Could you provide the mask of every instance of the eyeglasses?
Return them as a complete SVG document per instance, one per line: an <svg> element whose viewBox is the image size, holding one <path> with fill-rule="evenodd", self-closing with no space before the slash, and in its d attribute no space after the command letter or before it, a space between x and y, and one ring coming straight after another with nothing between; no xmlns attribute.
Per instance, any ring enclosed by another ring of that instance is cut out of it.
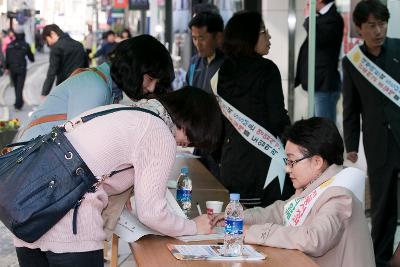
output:
<svg viewBox="0 0 400 267"><path fill-rule="evenodd" d="M313 156L303 156L305 157L295 160L290 160L286 158L287 159L284 159L286 166L293 168L295 164L305 159L307 159Z"/></svg>

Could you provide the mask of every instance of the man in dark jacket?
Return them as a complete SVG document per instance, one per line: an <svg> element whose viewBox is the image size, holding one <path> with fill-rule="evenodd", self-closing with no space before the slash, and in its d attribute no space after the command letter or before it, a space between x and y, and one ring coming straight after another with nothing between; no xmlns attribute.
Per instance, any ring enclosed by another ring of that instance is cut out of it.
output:
<svg viewBox="0 0 400 267"><path fill-rule="evenodd" d="M333 0L317 0L316 3L317 16L316 21L316 43L315 66L315 115L321 117L326 117L336 122L336 105L340 95L341 82L338 70L339 55L343 36L343 28L344 24L343 19L337 10ZM308 84L308 35L301 47L298 59L295 86L301 84L304 90L307 90ZM309 20L308 16L303 24L308 34ZM307 8L310 1L307 0Z"/></svg>
<svg viewBox="0 0 400 267"><path fill-rule="evenodd" d="M368 168L368 175L371 194L371 232L374 248L376 263L378 267L387 265L393 253L394 238L397 226L397 185L400 172L400 104L399 100L400 66L400 40L386 37L387 31L387 24L390 15L387 7L378 0L359 1L353 12L353 20L364 44L360 46L357 54L353 50L343 60L343 117L344 137L348 159L353 162L357 162L360 133L362 129L364 149ZM397 91L392 98L384 94L382 89ZM387 76L394 80L389 83L385 83ZM363 65L354 62L366 62L368 68ZM362 128L361 127L360 114L362 119ZM379 69L386 72L381 74Z"/></svg>
<svg viewBox="0 0 400 267"><path fill-rule="evenodd" d="M223 28L224 26L222 17L218 14L209 12L200 12L190 21L188 26L191 31L193 42L198 54L191 58L189 68L186 77L186 83L189 85L200 88L209 93L212 93L210 82L211 79L222 64L224 59L222 52L218 48L222 42Z"/></svg>
<svg viewBox="0 0 400 267"><path fill-rule="evenodd" d="M14 106L16 110L21 110L24 103L22 94L27 72L27 67L26 56L32 62L34 62L34 56L29 45L25 41L25 33L16 33L15 35L16 39L9 44L6 50L6 60L5 67L10 73L11 79L14 85L15 89L15 94L16 98Z"/></svg>
<svg viewBox="0 0 400 267"><path fill-rule="evenodd" d="M223 31L224 25L222 17L217 13L213 12L204 11L195 15L189 23L188 27L191 31L193 43L198 53L192 57L190 61L189 69L186 76L186 84L202 89L208 93L212 93L210 81L225 59L219 48L222 42ZM216 151L211 155L201 150L196 149L193 154L201 156L200 160L206 168L210 170L213 175L217 177L219 176L219 168L218 164L220 155L219 156L220 151Z"/></svg>
<svg viewBox="0 0 400 267"><path fill-rule="evenodd" d="M70 76L70 75L76 68L88 67L88 62L85 50L82 44L72 39L66 34L55 24L51 24L44 27L42 35L43 39L51 49L50 56L50 63L46 78L42 90L42 96L48 95L53 85L53 84L56 77L56 85L61 83Z"/></svg>

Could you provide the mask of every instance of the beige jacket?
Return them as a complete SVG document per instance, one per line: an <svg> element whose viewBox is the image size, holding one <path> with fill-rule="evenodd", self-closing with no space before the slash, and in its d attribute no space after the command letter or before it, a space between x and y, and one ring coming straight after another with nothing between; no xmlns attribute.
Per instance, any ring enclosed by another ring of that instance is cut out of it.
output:
<svg viewBox="0 0 400 267"><path fill-rule="evenodd" d="M245 223L251 225L245 236L245 243L257 244L274 247L300 250L309 256L319 265L325 267L364 267L375 266L373 247L362 204L351 191L343 187L330 187L319 197L302 225L296 227L283 225L283 209L285 204L295 197L305 197L321 184L343 169L343 166L331 165L321 176L304 190L297 191L288 201L277 201L273 204L265 208L254 208L245 211Z"/></svg>

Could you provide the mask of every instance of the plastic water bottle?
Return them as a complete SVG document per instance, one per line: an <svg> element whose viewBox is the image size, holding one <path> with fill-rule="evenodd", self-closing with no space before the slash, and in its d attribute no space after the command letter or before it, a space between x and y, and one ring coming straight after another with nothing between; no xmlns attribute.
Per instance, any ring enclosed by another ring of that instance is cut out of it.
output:
<svg viewBox="0 0 400 267"><path fill-rule="evenodd" d="M189 176L189 171L188 167L183 167L182 169L181 167L181 172L178 178L177 184L176 195L176 199L179 205L185 213L189 213L191 209L192 193L192 182Z"/></svg>
<svg viewBox="0 0 400 267"><path fill-rule="evenodd" d="M225 212L225 225L224 248L224 256L231 256L233 257L242 255L243 241L243 208L239 201L240 198L240 194L231 193L230 196L230 202L227 206Z"/></svg>

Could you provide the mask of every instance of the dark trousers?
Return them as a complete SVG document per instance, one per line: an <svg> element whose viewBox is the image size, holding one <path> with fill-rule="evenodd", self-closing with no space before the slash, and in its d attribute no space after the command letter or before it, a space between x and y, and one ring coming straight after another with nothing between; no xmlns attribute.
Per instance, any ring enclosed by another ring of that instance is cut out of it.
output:
<svg viewBox="0 0 400 267"><path fill-rule="evenodd" d="M372 228L371 232L374 248L375 256L377 267L386 266L393 254L394 238L397 225L397 185L398 175L400 171L400 146L396 142L391 132L390 131L389 138L387 160L386 164L378 168L372 168L368 166L371 197L371 220Z"/></svg>
<svg viewBox="0 0 400 267"><path fill-rule="evenodd" d="M20 267L89 267L104 267L103 256L103 250L99 250L86 252L64 253L54 253L50 251L46 251L44 252L39 249L31 249L23 247L18 247L20 248L16 248L17 255Z"/></svg>
<svg viewBox="0 0 400 267"><path fill-rule="evenodd" d="M10 71L10 73L11 79L14 85L15 90L15 94L16 98L14 106L17 109L21 109L24 103L23 98L23 94L22 94L25 81L26 77L26 70L22 71L17 71L19 72Z"/></svg>

